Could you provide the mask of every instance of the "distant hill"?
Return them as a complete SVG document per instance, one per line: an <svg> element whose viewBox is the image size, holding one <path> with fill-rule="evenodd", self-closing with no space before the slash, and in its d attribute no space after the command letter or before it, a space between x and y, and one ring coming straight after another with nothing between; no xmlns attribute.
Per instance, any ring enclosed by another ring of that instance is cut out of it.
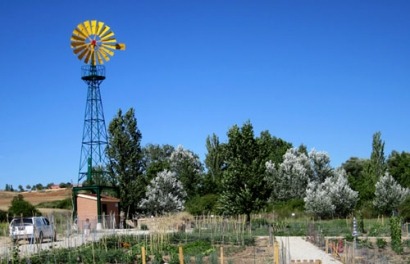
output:
<svg viewBox="0 0 410 264"><path fill-rule="evenodd" d="M0 191L0 210L6 211L9 207L14 196L17 196L18 194L22 194L25 200L29 202L34 205L36 205L44 202L48 202L62 200L72 197L72 193L71 189L62 188L60 189L49 189L40 191L22 192L12 192Z"/></svg>

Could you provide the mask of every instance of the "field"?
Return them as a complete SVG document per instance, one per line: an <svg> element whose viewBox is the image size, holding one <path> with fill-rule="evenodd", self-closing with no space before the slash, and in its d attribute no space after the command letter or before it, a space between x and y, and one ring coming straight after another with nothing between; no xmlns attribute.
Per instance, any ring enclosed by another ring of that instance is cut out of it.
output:
<svg viewBox="0 0 410 264"><path fill-rule="evenodd" d="M61 188L62 189L50 190L51 189L41 191L21 192L10 192L0 191L0 210L7 211L9 207L14 196L21 194L23 195L24 199L34 205L37 205L43 202L47 202L61 200L71 197L71 189Z"/></svg>

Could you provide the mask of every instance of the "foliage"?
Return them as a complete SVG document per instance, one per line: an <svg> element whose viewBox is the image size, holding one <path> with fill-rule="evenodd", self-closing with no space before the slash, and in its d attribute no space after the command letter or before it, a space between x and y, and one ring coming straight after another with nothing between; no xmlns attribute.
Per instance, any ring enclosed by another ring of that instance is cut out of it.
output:
<svg viewBox="0 0 410 264"><path fill-rule="evenodd" d="M66 199L54 201L44 202L37 204L37 207L40 208L50 208L67 209L72 209L72 198L66 198Z"/></svg>
<svg viewBox="0 0 410 264"><path fill-rule="evenodd" d="M274 213L279 217L277 218L287 218L292 216L293 213L297 217L304 212L304 204L305 206L303 199L293 199L286 202L280 202L274 203L273 208Z"/></svg>
<svg viewBox="0 0 410 264"><path fill-rule="evenodd" d="M303 199L306 193L306 189L309 179L310 164L308 158L304 153L300 153L296 148L289 148L283 156L283 162L279 164L278 169L272 161L265 162L267 179L273 191L271 198L274 201L286 201L292 199Z"/></svg>
<svg viewBox="0 0 410 264"><path fill-rule="evenodd" d="M387 160L387 163L388 171L397 182L402 186L408 188L410 188L410 153L408 152L402 152L400 153L396 151L392 151Z"/></svg>
<svg viewBox="0 0 410 264"><path fill-rule="evenodd" d="M217 135L213 134L212 137L208 136L206 140L206 144L207 152L205 159L205 166L207 170L205 177L205 181L204 192L207 193L219 193L222 189L222 174L224 167L224 145L219 142Z"/></svg>
<svg viewBox="0 0 410 264"><path fill-rule="evenodd" d="M376 183L375 197L373 203L376 209L380 212L384 214L388 214L392 212L397 210L398 208L404 201L409 194L409 190L400 186L388 172Z"/></svg>
<svg viewBox="0 0 410 264"><path fill-rule="evenodd" d="M384 249L386 247L387 243L385 239L381 238L377 238L376 243L377 247L381 249Z"/></svg>
<svg viewBox="0 0 410 264"><path fill-rule="evenodd" d="M400 254L403 252L403 248L401 240L402 236L401 231L401 220L399 217L393 216L390 219L391 240L391 244L393 251L394 251L398 254Z"/></svg>
<svg viewBox="0 0 410 264"><path fill-rule="evenodd" d="M358 198L357 192L351 190L348 184L345 172L341 169L335 171L333 176L326 178L324 183L310 182L306 191L305 204L306 211L313 214L318 217L325 218L336 215L340 217L344 217L351 213L355 206Z"/></svg>
<svg viewBox="0 0 410 264"><path fill-rule="evenodd" d="M7 212L2 210L0 210L0 223L3 222L4 222L8 221L7 216Z"/></svg>
<svg viewBox="0 0 410 264"><path fill-rule="evenodd" d="M186 208L186 209L190 214L195 215L203 215L212 214L216 213L217 201L219 196L216 194L211 194L213 193L202 196L197 196L193 198L185 204Z"/></svg>
<svg viewBox="0 0 410 264"><path fill-rule="evenodd" d="M340 217L345 217L351 213L355 207L358 199L358 193L354 191L350 188L348 183L346 174L343 169L339 169L335 171L333 177L327 178L323 184L325 189L328 191L328 195L331 197L332 203L335 207L335 216Z"/></svg>
<svg viewBox="0 0 410 264"><path fill-rule="evenodd" d="M200 255L205 255L209 254L208 252L213 249L212 245L211 245L210 241L197 240L186 244L183 247L184 254L193 255L197 255L202 254Z"/></svg>
<svg viewBox="0 0 410 264"><path fill-rule="evenodd" d="M144 195L146 182L143 176L142 150L140 144L142 135L138 128L133 108L131 108L123 116L121 109L118 112L116 117L110 122L108 130L108 143L106 152L109 160L109 164L108 169L110 173L111 183L115 186L119 187L122 209L129 215L137 211L137 205L138 203Z"/></svg>
<svg viewBox="0 0 410 264"><path fill-rule="evenodd" d="M373 135L372 150L372 151L370 159L371 164L370 169L370 176L372 177L373 181L377 181L381 176L383 176L386 171L387 167L384 154L384 146L385 144L383 140L382 142L381 136L381 132L377 132Z"/></svg>
<svg viewBox="0 0 410 264"><path fill-rule="evenodd" d="M153 179L147 187L146 198L142 199L139 205L146 212L155 215L162 215L166 213L176 212L184 210L184 205L186 194L181 183L177 178L175 172L163 171L158 173L157 177Z"/></svg>
<svg viewBox="0 0 410 264"><path fill-rule="evenodd" d="M21 216L25 217L37 215L41 215L40 211L33 205L29 202L23 199L25 198L20 194L12 198L11 205L8 210L8 214L11 216Z"/></svg>
<svg viewBox="0 0 410 264"><path fill-rule="evenodd" d="M267 131L262 131L259 137L256 138L257 145L259 146L259 155L265 158L267 162L268 160L275 164L279 164L283 162L283 157L288 149L292 148L292 144L281 139L273 136Z"/></svg>
<svg viewBox="0 0 410 264"><path fill-rule="evenodd" d="M399 215L402 217L405 222L409 222L410 220L410 196L406 196L408 197L400 204L398 208Z"/></svg>
<svg viewBox="0 0 410 264"><path fill-rule="evenodd" d="M368 172L370 165L370 159L360 159L356 157L352 157L340 166L345 170L347 175L349 184L353 190L359 192L359 198L358 205L363 206L369 199L373 194L369 189L367 185L368 177Z"/></svg>
<svg viewBox="0 0 410 264"><path fill-rule="evenodd" d="M384 143L381 139L381 132L376 132L373 136L372 147L372 151L370 159L369 164L365 171L365 176L362 180L361 184L365 187L361 191L363 192L362 197L363 201L369 200L373 200L375 193L375 187L378 180L385 174L386 168L386 164L384 154Z"/></svg>
<svg viewBox="0 0 410 264"><path fill-rule="evenodd" d="M145 177L147 178L148 182L155 178L159 172L166 170L170 170L170 159L171 155L174 151L174 147L168 144L162 145L152 144L148 144L142 149L143 153L143 165L145 172Z"/></svg>
<svg viewBox="0 0 410 264"><path fill-rule="evenodd" d="M5 190L6 191L10 191L11 192L15 191L12 185L8 184L6 184L5 187L4 191Z"/></svg>
<svg viewBox="0 0 410 264"><path fill-rule="evenodd" d="M315 182L321 183L325 181L325 180L333 175L333 169L330 164L330 158L328 154L326 152L322 151L317 151L313 148L309 153L308 155L311 166L310 165L311 170L310 181L317 181Z"/></svg>
<svg viewBox="0 0 410 264"><path fill-rule="evenodd" d="M182 184L183 188L185 191L187 200L191 199L199 193L199 189L203 184L203 166L200 161L198 155L189 150L184 149L183 146L178 146L172 153L170 159L170 165L171 171L176 173L176 177Z"/></svg>
<svg viewBox="0 0 410 264"><path fill-rule="evenodd" d="M332 201L331 197L328 195L328 191L323 184L318 184L315 182L309 182L306 192L306 196L304 199L306 212L310 213L317 217L322 218L327 218L331 217L334 213L336 208Z"/></svg>
<svg viewBox="0 0 410 264"><path fill-rule="evenodd" d="M264 208L271 191L267 184L265 176L265 163L269 157L261 155L261 148L254 136L253 127L249 121L240 128L235 125L228 132L228 142L226 145L226 170L223 171L223 177L222 181L223 191L219 200L221 213L229 215L246 214L248 224L250 221L250 216L252 212L256 212Z"/></svg>

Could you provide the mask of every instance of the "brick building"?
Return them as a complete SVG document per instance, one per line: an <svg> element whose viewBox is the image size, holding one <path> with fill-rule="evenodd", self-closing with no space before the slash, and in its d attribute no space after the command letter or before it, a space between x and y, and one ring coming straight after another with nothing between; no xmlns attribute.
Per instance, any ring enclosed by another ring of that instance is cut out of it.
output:
<svg viewBox="0 0 410 264"><path fill-rule="evenodd" d="M102 214L100 217L100 222L98 220L97 194L77 194L77 224L79 229L82 230L83 224L87 218L90 220L92 229L105 228L117 228L119 224L120 217L119 216L119 205L120 199L114 197L101 195L101 210ZM101 226L97 225L99 222Z"/></svg>

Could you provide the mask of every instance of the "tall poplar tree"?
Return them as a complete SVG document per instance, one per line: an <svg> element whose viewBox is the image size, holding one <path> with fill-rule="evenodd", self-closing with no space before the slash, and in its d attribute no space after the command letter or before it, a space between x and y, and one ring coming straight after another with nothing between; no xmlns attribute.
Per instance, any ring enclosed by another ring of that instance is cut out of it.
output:
<svg viewBox="0 0 410 264"><path fill-rule="evenodd" d="M205 165L207 169L207 173L205 177L205 193L219 193L221 189L221 184L222 174L224 166L224 155L223 148L224 145L220 143L217 135L213 134L212 136L208 136L206 140L206 144L207 152L205 159Z"/></svg>
<svg viewBox="0 0 410 264"><path fill-rule="evenodd" d="M366 172L366 176L364 180L364 187L366 187L362 190L364 193L360 195L363 196L364 200L371 200L374 198L374 194L376 189L376 184L379 180L385 174L387 167L384 154L384 143L381 138L381 132L377 132L373 134L372 147L372 151L368 167Z"/></svg>
<svg viewBox="0 0 410 264"><path fill-rule="evenodd" d="M147 183L143 175L143 159L142 150L140 144L142 135L137 126L137 121L135 117L134 109L131 108L123 115L121 108L115 117L110 123L108 129L108 145L106 150L109 161L108 170L110 174L110 179L113 185L119 187L122 210L129 216L133 214L137 211L137 205L144 196Z"/></svg>

